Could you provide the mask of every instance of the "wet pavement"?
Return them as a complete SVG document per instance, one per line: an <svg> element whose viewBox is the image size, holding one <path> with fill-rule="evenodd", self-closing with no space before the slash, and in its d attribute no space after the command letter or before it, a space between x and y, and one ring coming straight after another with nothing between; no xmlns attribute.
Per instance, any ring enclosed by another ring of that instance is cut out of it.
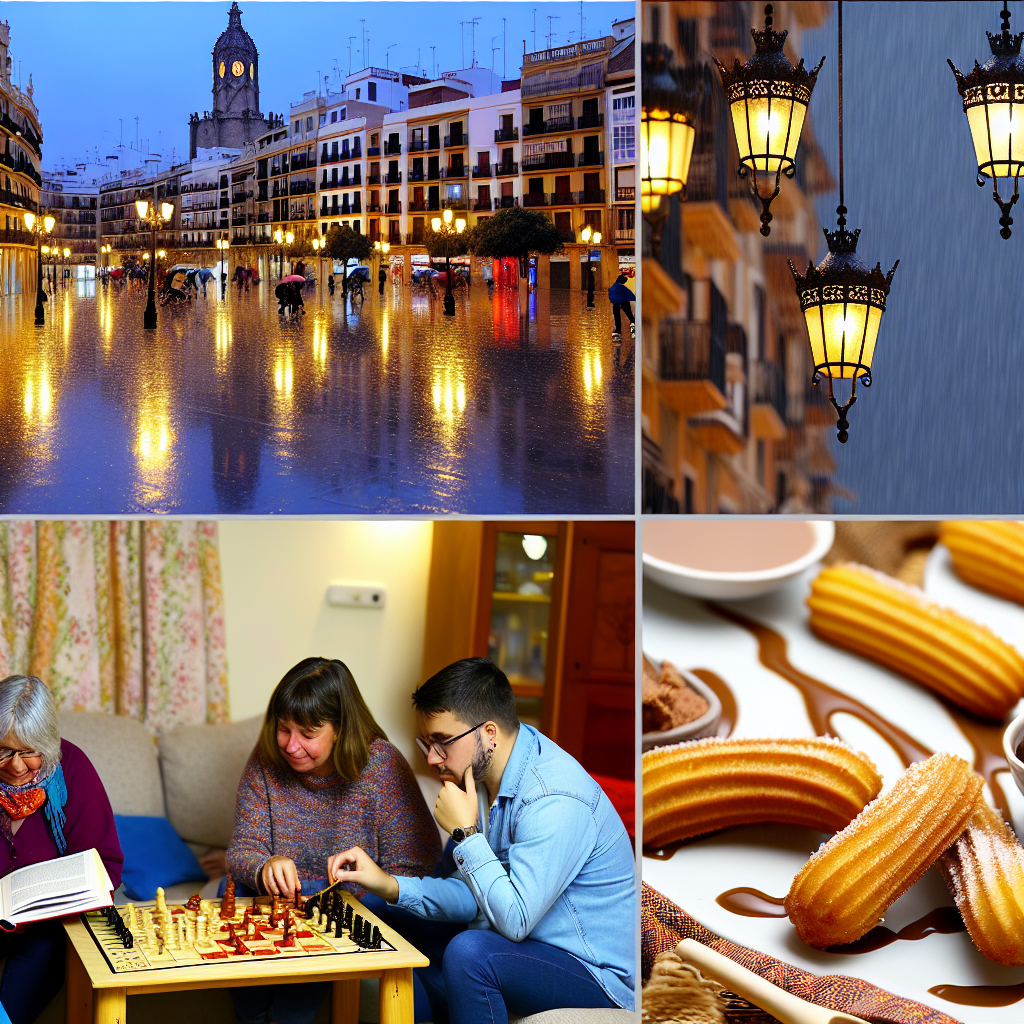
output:
<svg viewBox="0 0 1024 1024"><path fill-rule="evenodd" d="M146 294L77 281L48 302L45 328L33 327L34 296L0 297L0 514L117 514L632 513L634 492L634 380L613 365L610 306L601 296L591 311L580 293L542 290L529 297L477 287L459 297L456 318L443 317L440 302L414 289L387 285L382 299L373 288L362 305L307 291L305 316L283 319L266 282L247 295L202 299L191 307L162 307L156 332L141 330Z"/></svg>

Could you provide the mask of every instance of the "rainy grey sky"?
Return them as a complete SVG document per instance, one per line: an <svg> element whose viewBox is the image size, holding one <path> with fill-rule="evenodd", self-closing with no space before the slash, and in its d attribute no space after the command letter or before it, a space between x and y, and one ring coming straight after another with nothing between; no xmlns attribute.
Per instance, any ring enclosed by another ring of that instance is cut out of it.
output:
<svg viewBox="0 0 1024 1024"><path fill-rule="evenodd" d="M861 392L850 414L850 439L846 445L833 444L840 483L856 496L855 501L836 500L835 512L861 514L1022 514L1024 499L1024 202L1014 206L1013 237L1003 241L990 185L976 186L976 163L962 104L947 57L963 72L992 56L985 32L999 32L1002 3L855 3L844 4L844 117L845 185L849 227L862 229L858 253L869 267L880 260L885 271L900 260L879 334L871 389ZM834 171L837 167L836 16L834 12L824 27L804 34L803 54L810 64L828 56L810 103L815 132ZM834 228L837 193L819 198L817 212L823 226ZM1024 2L1010 2L1012 32L1024 31ZM1001 194L1013 191L1003 180Z"/></svg>
<svg viewBox="0 0 1024 1024"><path fill-rule="evenodd" d="M230 0L183 2L4 2L0 18L10 22L14 80L26 88L31 74L44 131L44 167L52 168L57 157L80 161L98 146L101 158L120 142L135 147L137 116L140 147L188 158L188 113L211 108L211 50L226 25ZM635 4L621 0L554 3L506 2L319 2L240 0L243 26L252 37L260 54L261 112L281 112L330 75L332 90L339 87L338 75L370 65L408 71L455 70L471 66L474 47L476 64L516 78L524 45L530 51L580 40L581 14L585 39L609 34L612 22L633 16Z"/></svg>

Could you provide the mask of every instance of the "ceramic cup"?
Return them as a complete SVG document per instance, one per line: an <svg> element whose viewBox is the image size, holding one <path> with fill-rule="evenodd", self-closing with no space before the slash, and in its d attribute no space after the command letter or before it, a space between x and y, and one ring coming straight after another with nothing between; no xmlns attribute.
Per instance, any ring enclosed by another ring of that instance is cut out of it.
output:
<svg viewBox="0 0 1024 1024"><path fill-rule="evenodd" d="M722 712L721 702L713 690L699 678L686 670L680 670L680 674L690 687L705 698L709 706L707 712L699 718L675 729L646 732L642 734L642 747L645 751L654 747L673 744L714 735Z"/></svg>
<svg viewBox="0 0 1024 1024"><path fill-rule="evenodd" d="M1003 749L1014 781L1020 791L1024 794L1024 764L1016 754L1016 750L1024 737L1024 714L1020 714L1010 722L1003 735Z"/></svg>

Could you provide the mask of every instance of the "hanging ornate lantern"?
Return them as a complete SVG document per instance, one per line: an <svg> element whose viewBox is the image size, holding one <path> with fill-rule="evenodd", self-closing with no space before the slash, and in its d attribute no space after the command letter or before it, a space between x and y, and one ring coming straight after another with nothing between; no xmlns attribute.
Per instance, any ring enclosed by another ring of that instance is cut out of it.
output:
<svg viewBox="0 0 1024 1024"><path fill-rule="evenodd" d="M982 67L978 64L965 76L947 59L955 77L971 133L977 160L977 184L984 188L986 176L992 178L994 199L1001 211L1001 237L1009 240L1013 221L1009 214L1019 197L1019 178L1024 169L1024 58L1020 55L1024 32L1012 37L1009 30L1010 14L1004 0L1001 35L987 33L993 57ZM1003 201L998 192L997 178L1014 178L1014 191L1009 200Z"/></svg>
<svg viewBox="0 0 1024 1024"><path fill-rule="evenodd" d="M779 195L781 173L792 179L795 172L795 157L812 90L825 58L810 72L805 68L803 58L795 68L782 51L788 32L777 33L772 28L772 4L765 6L765 27L763 31L750 30L756 46L754 55L743 66L736 58L732 69L728 69L715 59L730 107L740 160L739 177L751 176L751 191L761 204L761 235L770 235L770 204Z"/></svg>
<svg viewBox="0 0 1024 1024"><path fill-rule="evenodd" d="M644 214L654 212L663 197L682 191L686 185L695 137L695 109L690 99L681 89L669 69L671 50L663 45L644 44L642 48L642 110L640 128L641 208Z"/></svg>
<svg viewBox="0 0 1024 1024"><path fill-rule="evenodd" d="M847 413L856 400L858 380L865 388L871 386L871 365L882 315L898 262L884 275L879 262L871 271L857 258L856 251L860 231L847 231L844 197L842 70L843 64L842 28L842 0L838 1L839 182L840 204L837 208L838 226L835 232L824 231L830 252L816 269L809 261L806 275L800 276L790 259L789 264L807 326L814 366L813 384L817 385L822 377L827 377L830 402L838 413L837 436L841 444L849 439ZM851 379L851 392L846 404L840 405L833 390L836 379Z"/></svg>

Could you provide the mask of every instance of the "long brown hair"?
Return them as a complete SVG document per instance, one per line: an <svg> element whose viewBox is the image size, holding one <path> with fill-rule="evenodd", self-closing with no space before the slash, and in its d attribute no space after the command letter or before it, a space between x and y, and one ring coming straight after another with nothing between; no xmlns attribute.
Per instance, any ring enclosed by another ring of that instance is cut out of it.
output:
<svg viewBox="0 0 1024 1024"><path fill-rule="evenodd" d="M376 722L364 701L349 669L341 660L312 657L303 660L287 672L275 689L270 699L258 743L260 752L265 759L280 767L287 767L276 738L280 721L292 721L302 729L316 730L328 722L335 727L338 734L333 750L333 763L342 781L353 781L362 773L369 759L369 746L375 738L387 739L386 734Z"/></svg>

